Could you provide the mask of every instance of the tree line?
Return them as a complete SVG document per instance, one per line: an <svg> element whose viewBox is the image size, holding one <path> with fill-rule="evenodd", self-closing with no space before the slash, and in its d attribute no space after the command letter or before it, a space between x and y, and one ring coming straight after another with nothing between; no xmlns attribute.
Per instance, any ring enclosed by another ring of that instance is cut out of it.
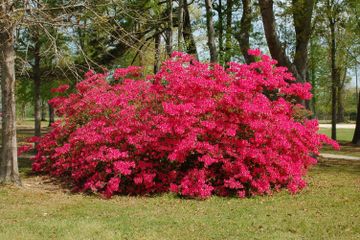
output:
<svg viewBox="0 0 360 240"><path fill-rule="evenodd" d="M349 90L350 72L355 71L358 63L360 19L360 3L355 0L295 0L289 1L253 0L117 0L4 0L0 3L1 64L2 136L2 146L0 179L21 184L17 168L16 117L16 107L22 116L28 104L34 104L35 120L35 136L41 136L41 116L47 101L56 95L49 90L65 83L73 86L83 79L85 72L92 70L98 72L135 65L144 67L143 76L158 72L161 66L161 62L169 58L174 51L181 51L193 55L198 59L217 63L226 68L228 62L237 61L249 64L256 61L255 57L247 53L248 49L260 48L277 60L279 66L287 67L298 83L311 82L314 98L310 101L293 99L312 111L312 118L323 112L330 112L332 123L332 138L336 140L336 122L342 122L347 112L360 112L358 101L358 88L354 93ZM357 125L352 143L360 144L360 114L357 114ZM48 105L50 116L50 122L54 120L54 109ZM264 93L271 96L271 92L264 89ZM353 106L349 111L348 105Z"/></svg>

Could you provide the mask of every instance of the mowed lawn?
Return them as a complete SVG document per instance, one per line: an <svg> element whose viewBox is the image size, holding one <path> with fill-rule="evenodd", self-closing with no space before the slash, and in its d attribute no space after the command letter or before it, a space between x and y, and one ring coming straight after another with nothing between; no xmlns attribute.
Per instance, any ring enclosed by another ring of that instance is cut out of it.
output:
<svg viewBox="0 0 360 240"><path fill-rule="evenodd" d="M325 143L320 151L322 153L336 154L345 155L349 156L360 157L360 145L356 145L351 143L354 133L354 129L337 129L336 134L337 132L337 140L341 148L341 150L340 151L333 149L333 147L329 145L326 144ZM331 135L331 129L320 129L317 133L326 134L330 139Z"/></svg>
<svg viewBox="0 0 360 240"><path fill-rule="evenodd" d="M241 199L233 197L212 197L206 200L184 199L172 194L166 194L154 196L115 196L108 200L101 195L92 193L72 193L71 183L52 178L48 176L35 174L30 171L32 161L26 158L19 158L19 164L24 186L20 188L9 184L0 184L0 239L360 239L360 161L353 161L319 158L318 161L304 178L309 185L297 194L291 195L285 190L270 195ZM27 136L30 132L22 131L20 142Z"/></svg>
<svg viewBox="0 0 360 240"><path fill-rule="evenodd" d="M342 141L347 141L351 142L353 138L354 133L354 129L337 129L336 134L337 136L337 140ZM319 133L327 135L329 137L331 137L331 129L327 129L321 128L320 129L318 132Z"/></svg>

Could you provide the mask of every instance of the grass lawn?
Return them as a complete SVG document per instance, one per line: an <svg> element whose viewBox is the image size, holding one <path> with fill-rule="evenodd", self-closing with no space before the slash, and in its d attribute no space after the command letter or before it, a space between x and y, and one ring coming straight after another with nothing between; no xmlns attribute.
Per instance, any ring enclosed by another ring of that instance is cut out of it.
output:
<svg viewBox="0 0 360 240"><path fill-rule="evenodd" d="M354 129L337 129L337 137L339 145L340 145L341 149L340 151L333 149L333 147L329 145L325 144L323 146L321 150L319 151L322 153L337 154L351 156L360 157L360 145L356 145L351 143L353 137L354 131ZM317 133L325 134L330 137L331 137L331 129L320 129Z"/></svg>
<svg viewBox="0 0 360 240"><path fill-rule="evenodd" d="M19 160L25 187L21 188L10 185L0 186L0 239L360 239L360 161L330 160L319 158L319 163L314 166L305 178L309 186L294 196L285 191L279 192L271 196L258 196L246 199L215 197L205 200L192 200L182 199L170 194L152 197L142 197L116 196L108 200L99 195L72 193L65 183L60 184L55 180L47 177L29 174L30 161L26 159Z"/></svg>
<svg viewBox="0 0 360 240"><path fill-rule="evenodd" d="M339 141L346 141L351 142L354 134L354 129L337 129L336 133L338 142ZM321 128L320 129L318 132L318 133L325 134L329 137L331 137L331 129L327 129Z"/></svg>
<svg viewBox="0 0 360 240"><path fill-rule="evenodd" d="M330 120L318 120L319 124L331 124L332 121ZM350 124L354 124L357 122L355 121L348 121L345 123Z"/></svg>
<svg viewBox="0 0 360 240"><path fill-rule="evenodd" d="M21 121L17 121L17 124L20 125L26 125L32 127L36 126L35 125L35 119L33 118L26 118L26 119ZM48 127L49 123L48 118L46 120L48 121L41 121L41 127ZM55 121L57 120L56 118Z"/></svg>

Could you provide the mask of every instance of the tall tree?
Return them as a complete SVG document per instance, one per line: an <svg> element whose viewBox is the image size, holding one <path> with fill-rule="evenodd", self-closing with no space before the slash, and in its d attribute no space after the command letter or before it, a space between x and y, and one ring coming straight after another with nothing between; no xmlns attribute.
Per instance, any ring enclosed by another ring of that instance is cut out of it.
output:
<svg viewBox="0 0 360 240"><path fill-rule="evenodd" d="M232 24L233 6L233 0L227 0L226 19L226 35L225 46L225 55L224 62L225 64L231 61L231 56L232 40L231 42L232 34Z"/></svg>
<svg viewBox="0 0 360 240"><path fill-rule="evenodd" d="M247 51L250 49L250 38L251 22L253 17L252 10L252 4L251 0L242 0L243 9L241 21L240 31L236 32L234 36L239 43L240 47L240 49L244 57L246 63L249 64L252 62L255 62L255 59L253 55L248 55Z"/></svg>
<svg viewBox="0 0 360 240"><path fill-rule="evenodd" d="M217 12L218 20L214 25L214 34L217 35L218 43L218 63L221 65L225 64L224 63L224 52L225 52L223 40L224 40L224 23L223 25L224 19L224 13L223 9L224 9L222 2L222 0L218 0L216 5L216 2L213 2L213 9Z"/></svg>
<svg viewBox="0 0 360 240"><path fill-rule="evenodd" d="M183 33L183 37L185 42L187 54L194 55L197 60L198 60L198 55L195 41L191 25L191 22L189 9L189 5L187 0L184 0L184 20Z"/></svg>
<svg viewBox="0 0 360 240"><path fill-rule="evenodd" d="M352 30L358 37L359 33L360 29L360 5L359 1L355 0L349 0L349 4L350 10L352 17L349 22L351 28L352 26ZM360 91L358 94L357 106L357 110L356 125L352 141L352 143L356 144L360 144ZM353 58L355 61L355 69L359 63L358 63L356 58L354 56ZM359 46L359 40L357 43L353 43L354 45ZM356 88L358 87L356 82ZM356 68L355 71L357 71ZM358 91L358 89L355 90ZM359 49L358 47L357 50Z"/></svg>
<svg viewBox="0 0 360 240"><path fill-rule="evenodd" d="M178 51L182 51L182 43L184 19L184 0L178 0L179 4L178 13Z"/></svg>
<svg viewBox="0 0 360 240"><path fill-rule="evenodd" d="M352 143L356 144L360 144L360 105L358 102L357 105L357 112L356 125L352 141ZM360 92L359 94L359 100L360 98Z"/></svg>
<svg viewBox="0 0 360 240"><path fill-rule="evenodd" d="M218 59L218 54L215 43L215 33L214 29L212 12L213 10L213 4L212 0L205 0L206 14L206 18L207 32L208 40L207 44L209 48L210 52L210 62L212 62L217 63Z"/></svg>
<svg viewBox="0 0 360 240"><path fill-rule="evenodd" d="M278 61L278 65L281 66L287 67L290 72L292 72L297 82L304 83L307 81L308 72L308 46L311 30L311 23L314 1L315 0L292 0L293 15L293 19L296 35L296 44L295 55L293 63L286 54L285 50L282 45L277 34L276 24L274 10L274 0L259 0L259 4L261 12L265 35L271 56ZM305 101L297 100L304 105L305 105Z"/></svg>
<svg viewBox="0 0 360 240"><path fill-rule="evenodd" d="M15 10L14 6L15 2L11 0L4 0L0 6L0 13L1 17L0 22L0 26L1 44L0 48L1 52L0 56L1 68L2 105L2 149L1 158L0 181L12 182L18 185L22 184L19 173L17 159L16 121L15 102L15 98L14 94L15 90L15 68L14 62L15 58L14 53L14 41L15 39L14 32L16 25L14 10Z"/></svg>
<svg viewBox="0 0 360 240"><path fill-rule="evenodd" d="M170 58L173 51L173 26L174 28L173 19L173 0L167 0L168 4L167 10L168 12L168 17L167 15L168 21L166 35L166 51Z"/></svg>

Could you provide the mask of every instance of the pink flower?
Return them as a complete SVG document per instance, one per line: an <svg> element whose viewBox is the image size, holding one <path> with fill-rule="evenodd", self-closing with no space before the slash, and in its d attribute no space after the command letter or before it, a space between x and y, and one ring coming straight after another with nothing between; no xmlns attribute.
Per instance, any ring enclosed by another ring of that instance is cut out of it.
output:
<svg viewBox="0 0 360 240"><path fill-rule="evenodd" d="M249 55L259 56L263 53L259 50L261 49L249 49L248 52Z"/></svg>
<svg viewBox="0 0 360 240"><path fill-rule="evenodd" d="M30 145L25 145L21 146L18 150L18 156L22 155L20 154L22 153L26 151L27 151L33 147Z"/></svg>
<svg viewBox="0 0 360 240"><path fill-rule="evenodd" d="M69 86L67 85L61 85L56 89L51 89L52 94L54 92L59 92L63 93L65 90L69 89Z"/></svg>

